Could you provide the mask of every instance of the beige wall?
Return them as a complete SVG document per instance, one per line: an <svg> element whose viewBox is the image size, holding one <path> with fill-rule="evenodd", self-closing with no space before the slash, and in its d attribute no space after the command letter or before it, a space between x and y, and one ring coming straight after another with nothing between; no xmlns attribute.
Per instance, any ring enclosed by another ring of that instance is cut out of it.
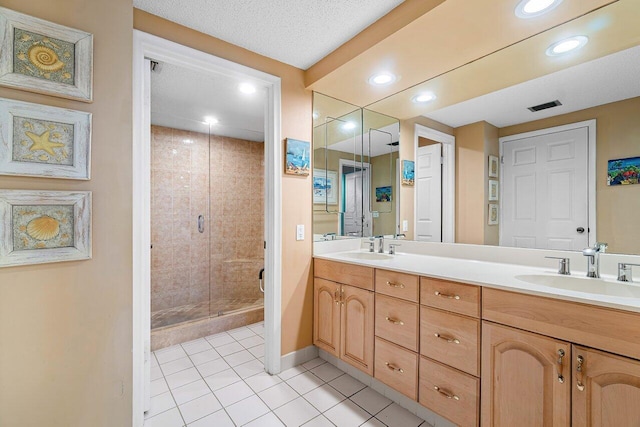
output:
<svg viewBox="0 0 640 427"><path fill-rule="evenodd" d="M94 102L90 104L0 87L0 97L93 112L92 163L91 181L77 181L36 178L0 177L1 187L5 189L72 190L93 190L93 260L0 269L0 426L126 426L131 424L132 380L132 227L132 76L132 0L91 1L81 0L3 0L2 6L60 24L80 29L94 34Z"/></svg>
<svg viewBox="0 0 640 427"><path fill-rule="evenodd" d="M372 172L371 175L371 201L372 209L379 212L378 218L373 218L373 235L383 235L396 234L396 198L398 197L396 185L396 160L399 156L399 151L394 153L377 156L371 159ZM392 186L392 200L389 202L376 202L376 187L383 187L386 186ZM391 168L389 163L391 161Z"/></svg>
<svg viewBox="0 0 640 427"><path fill-rule="evenodd" d="M596 174L597 240L609 243L609 252L639 254L640 250L640 228L634 218L640 210L640 185L614 186L607 186L607 160L640 156L640 121L637 116L640 111L640 97L608 104L551 118L499 129L500 137L588 120L596 119L597 150L596 155Z"/></svg>
<svg viewBox="0 0 640 427"><path fill-rule="evenodd" d="M489 155L495 156L499 156L499 144L498 135L499 129L492 125L484 121L484 130L483 134L484 148L484 175L483 175L485 184L484 223L484 244L489 245L499 245L499 225L488 225L488 215L489 193L488 189L489 171L488 161ZM490 178L498 180L500 178ZM500 202L491 202L495 204Z"/></svg>

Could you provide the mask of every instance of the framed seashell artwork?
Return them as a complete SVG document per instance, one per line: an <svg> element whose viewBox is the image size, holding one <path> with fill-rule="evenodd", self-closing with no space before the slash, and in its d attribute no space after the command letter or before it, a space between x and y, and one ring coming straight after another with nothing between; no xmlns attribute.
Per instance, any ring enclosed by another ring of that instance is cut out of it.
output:
<svg viewBox="0 0 640 427"><path fill-rule="evenodd" d="M89 33L53 23L8 9L0 7L0 85L82 101L91 102L92 97L93 35Z"/></svg>
<svg viewBox="0 0 640 427"><path fill-rule="evenodd" d="M86 180L90 179L91 113L90 113L0 98L0 175L15 175Z"/></svg>
<svg viewBox="0 0 640 427"><path fill-rule="evenodd" d="M36 191L18 190L0 190L0 267L91 259L91 192Z"/></svg>

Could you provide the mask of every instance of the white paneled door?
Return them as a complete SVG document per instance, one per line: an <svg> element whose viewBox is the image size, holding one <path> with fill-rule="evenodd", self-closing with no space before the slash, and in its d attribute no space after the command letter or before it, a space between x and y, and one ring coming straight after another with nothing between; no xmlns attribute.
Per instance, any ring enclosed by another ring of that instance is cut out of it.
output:
<svg viewBox="0 0 640 427"><path fill-rule="evenodd" d="M371 215L369 212L369 178L368 169L363 169L345 175L344 184L345 182L345 205L343 225L343 234L354 236L371 236Z"/></svg>
<svg viewBox="0 0 640 427"><path fill-rule="evenodd" d="M509 141L503 143L502 187L502 215L499 245L517 247L562 250L580 250L588 246L589 239L588 212L588 127L581 127L576 129L561 131Z"/></svg>
<svg viewBox="0 0 640 427"><path fill-rule="evenodd" d="M442 145L438 143L417 148L416 177L416 240L420 241L441 242L442 237Z"/></svg>

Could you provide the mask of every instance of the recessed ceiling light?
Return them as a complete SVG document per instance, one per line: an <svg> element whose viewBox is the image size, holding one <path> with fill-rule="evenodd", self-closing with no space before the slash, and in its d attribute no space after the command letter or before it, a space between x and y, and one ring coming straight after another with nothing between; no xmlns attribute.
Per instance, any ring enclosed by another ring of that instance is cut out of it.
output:
<svg viewBox="0 0 640 427"><path fill-rule="evenodd" d="M249 83L240 83L238 87L239 91L245 94L252 94L256 92L256 87L253 85Z"/></svg>
<svg viewBox="0 0 640 427"><path fill-rule="evenodd" d="M583 47L583 46L587 44L588 40L587 36L574 36L554 43L547 48L546 53L549 56L557 56L565 54Z"/></svg>
<svg viewBox="0 0 640 427"><path fill-rule="evenodd" d="M549 12L557 7L563 0L521 0L515 9L515 13L517 17L525 19L532 18L542 15Z"/></svg>
<svg viewBox="0 0 640 427"><path fill-rule="evenodd" d="M393 73L384 72L382 73L374 74L369 78L368 82L373 85L381 86L388 85L396 81L396 77Z"/></svg>
<svg viewBox="0 0 640 427"><path fill-rule="evenodd" d="M210 125L214 125L218 123L218 121L216 118L209 116L208 116L204 118L204 123Z"/></svg>
<svg viewBox="0 0 640 427"><path fill-rule="evenodd" d="M342 127L345 130L352 130L356 128L356 123L352 121L350 121L343 124Z"/></svg>
<svg viewBox="0 0 640 427"><path fill-rule="evenodd" d="M425 92L417 94L413 97L412 98L412 102L417 103L427 103L432 101L436 99L436 95L430 92Z"/></svg>

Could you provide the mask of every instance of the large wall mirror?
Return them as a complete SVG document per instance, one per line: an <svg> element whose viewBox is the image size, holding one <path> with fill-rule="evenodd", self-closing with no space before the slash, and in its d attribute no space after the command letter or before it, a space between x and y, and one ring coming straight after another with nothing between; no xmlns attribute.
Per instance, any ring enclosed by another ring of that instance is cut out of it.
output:
<svg viewBox="0 0 640 427"><path fill-rule="evenodd" d="M637 23L640 7L638 0L620 0L610 4L365 107L384 116L399 118L399 159L415 161L415 185L396 187L393 195L399 203L395 232L403 232L407 239L550 249L579 250L598 241L609 243L609 252L640 254L640 227L637 220L640 209L640 166L632 159L640 156L640 29ZM577 35L587 37L588 44L565 55L548 55L547 50L553 43ZM314 227L321 232L319 217L314 207ZM426 103L415 102L421 93Z"/></svg>

